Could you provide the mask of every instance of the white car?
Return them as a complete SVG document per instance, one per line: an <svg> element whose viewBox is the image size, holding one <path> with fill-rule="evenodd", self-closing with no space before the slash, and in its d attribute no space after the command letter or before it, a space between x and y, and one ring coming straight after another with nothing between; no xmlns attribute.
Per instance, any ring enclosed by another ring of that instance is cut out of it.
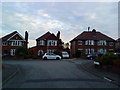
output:
<svg viewBox="0 0 120 90"><path fill-rule="evenodd" d="M61 56L51 53L45 53L42 58L42 59L46 60L49 59L53 59L60 60L61 58Z"/></svg>
<svg viewBox="0 0 120 90"><path fill-rule="evenodd" d="M69 56L68 52L62 52L62 57L65 58L69 58Z"/></svg>

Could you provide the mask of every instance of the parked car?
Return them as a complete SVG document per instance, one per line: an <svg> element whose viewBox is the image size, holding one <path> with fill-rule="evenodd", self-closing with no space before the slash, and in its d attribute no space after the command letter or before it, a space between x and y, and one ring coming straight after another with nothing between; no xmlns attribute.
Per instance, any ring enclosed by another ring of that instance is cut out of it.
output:
<svg viewBox="0 0 120 90"><path fill-rule="evenodd" d="M69 56L68 52L62 52L62 58L69 58Z"/></svg>
<svg viewBox="0 0 120 90"><path fill-rule="evenodd" d="M53 59L60 60L61 58L61 56L51 53L45 53L42 58L42 59L46 60L49 59Z"/></svg>
<svg viewBox="0 0 120 90"><path fill-rule="evenodd" d="M119 57L120 53L114 53L114 55L118 55Z"/></svg>
<svg viewBox="0 0 120 90"><path fill-rule="evenodd" d="M95 59L97 57L101 57L103 54L96 52L97 53L92 53L86 56L86 59L90 59L91 60Z"/></svg>

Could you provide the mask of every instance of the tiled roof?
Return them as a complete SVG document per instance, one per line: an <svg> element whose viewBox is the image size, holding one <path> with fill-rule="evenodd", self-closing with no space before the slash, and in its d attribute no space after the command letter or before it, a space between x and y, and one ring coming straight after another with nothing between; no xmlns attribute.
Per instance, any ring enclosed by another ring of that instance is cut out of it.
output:
<svg viewBox="0 0 120 90"><path fill-rule="evenodd" d="M117 41L120 41L120 38L118 38Z"/></svg>
<svg viewBox="0 0 120 90"><path fill-rule="evenodd" d="M15 31L11 33L3 37L2 36L2 41L6 41L15 34L19 32Z"/></svg>
<svg viewBox="0 0 120 90"><path fill-rule="evenodd" d="M49 32L46 33L40 37L35 40L41 40L48 39L51 40L49 39L53 40L51 39L57 40L57 37L53 34L52 34Z"/></svg>
<svg viewBox="0 0 120 90"><path fill-rule="evenodd" d="M84 32L80 34L72 40L70 41L79 40L103 40L112 41L116 41L110 37L109 37L106 35L96 31L84 31Z"/></svg>

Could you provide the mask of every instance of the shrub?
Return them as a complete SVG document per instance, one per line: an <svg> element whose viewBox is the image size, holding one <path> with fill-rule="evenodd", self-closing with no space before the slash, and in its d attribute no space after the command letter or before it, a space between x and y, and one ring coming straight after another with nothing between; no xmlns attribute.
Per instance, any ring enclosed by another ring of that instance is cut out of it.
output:
<svg viewBox="0 0 120 90"><path fill-rule="evenodd" d="M114 53L107 53L101 57L100 58L95 61L97 61L104 65L112 65L114 60L117 60L118 58L118 56L113 54Z"/></svg>
<svg viewBox="0 0 120 90"><path fill-rule="evenodd" d="M63 56L61 55L63 54L59 51L54 51L53 53L57 55Z"/></svg>
<svg viewBox="0 0 120 90"><path fill-rule="evenodd" d="M76 57L81 57L81 50L76 50Z"/></svg>
<svg viewBox="0 0 120 90"><path fill-rule="evenodd" d="M16 47L15 55L18 56L26 56L27 54L28 53L26 48L24 47L18 47L17 49Z"/></svg>

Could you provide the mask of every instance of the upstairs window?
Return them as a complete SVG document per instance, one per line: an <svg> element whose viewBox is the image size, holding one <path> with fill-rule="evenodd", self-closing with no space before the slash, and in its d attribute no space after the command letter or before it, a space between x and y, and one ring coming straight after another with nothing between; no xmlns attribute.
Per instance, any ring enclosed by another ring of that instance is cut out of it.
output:
<svg viewBox="0 0 120 90"><path fill-rule="evenodd" d="M3 44L3 46L7 46L7 42L3 42L2 46Z"/></svg>
<svg viewBox="0 0 120 90"><path fill-rule="evenodd" d="M86 40L85 43L85 45L94 45L94 40Z"/></svg>
<svg viewBox="0 0 120 90"><path fill-rule="evenodd" d="M22 42L20 41L19 41L15 40L17 41L12 41L11 44L11 46L22 46Z"/></svg>
<svg viewBox="0 0 120 90"><path fill-rule="evenodd" d="M45 41L44 40L40 40L39 42L38 40L38 45L43 46L45 45Z"/></svg>
<svg viewBox="0 0 120 90"><path fill-rule="evenodd" d="M57 41L55 40L48 40L48 46L57 46Z"/></svg>
<svg viewBox="0 0 120 90"><path fill-rule="evenodd" d="M106 44L106 40L102 40L98 41L98 46L105 46Z"/></svg>
<svg viewBox="0 0 120 90"><path fill-rule="evenodd" d="M114 46L114 43L113 42L109 42L109 46Z"/></svg>
<svg viewBox="0 0 120 90"><path fill-rule="evenodd" d="M82 45L83 42L80 40L78 40L78 45Z"/></svg>

